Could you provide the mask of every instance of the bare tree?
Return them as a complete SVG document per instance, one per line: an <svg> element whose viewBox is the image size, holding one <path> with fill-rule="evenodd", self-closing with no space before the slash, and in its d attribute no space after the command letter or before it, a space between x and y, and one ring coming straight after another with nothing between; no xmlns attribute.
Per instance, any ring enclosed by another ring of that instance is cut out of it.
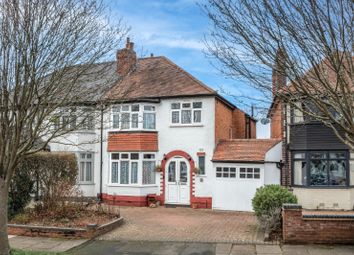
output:
<svg viewBox="0 0 354 255"><path fill-rule="evenodd" d="M264 93L269 102L287 104L302 116L309 116L331 128L338 138L354 150L353 47L353 35L354 5L352 0L312 0L308 1L296 0L274 0L270 1L238 0L209 0L207 5L202 6L213 25L210 35L206 37L206 44L208 48L208 53L217 59L221 65L222 73L232 78L246 81Z"/></svg>
<svg viewBox="0 0 354 255"><path fill-rule="evenodd" d="M43 149L51 140L73 130L67 125L56 125L55 114L65 107L71 107L78 103L89 105L98 94L102 92L102 86L84 86L82 81L93 64L107 57L117 46L126 32L125 28L120 19L110 22L105 15L107 10L100 0L6 0L0 2L0 255L10 254L7 233L7 205L9 184L18 163L27 155ZM101 70L95 70L95 76L105 72Z"/></svg>

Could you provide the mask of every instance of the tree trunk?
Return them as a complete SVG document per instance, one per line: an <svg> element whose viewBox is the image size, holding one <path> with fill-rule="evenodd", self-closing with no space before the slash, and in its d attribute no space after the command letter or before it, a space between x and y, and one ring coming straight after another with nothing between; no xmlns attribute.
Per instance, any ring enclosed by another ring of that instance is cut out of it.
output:
<svg viewBox="0 0 354 255"><path fill-rule="evenodd" d="M8 213L7 215L8 209L8 188L6 184L4 179L0 178L0 255L8 255L10 254L10 250L7 231L7 227Z"/></svg>

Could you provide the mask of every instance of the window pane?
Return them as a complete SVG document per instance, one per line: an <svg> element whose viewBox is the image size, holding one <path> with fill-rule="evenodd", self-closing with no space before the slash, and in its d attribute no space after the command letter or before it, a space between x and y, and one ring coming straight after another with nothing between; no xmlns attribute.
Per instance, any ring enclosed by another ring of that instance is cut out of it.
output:
<svg viewBox="0 0 354 255"><path fill-rule="evenodd" d="M144 113L143 116L143 128L146 129L155 129L155 113Z"/></svg>
<svg viewBox="0 0 354 255"><path fill-rule="evenodd" d="M254 168L254 173L260 173L260 169L258 168Z"/></svg>
<svg viewBox="0 0 354 255"><path fill-rule="evenodd" d="M199 174L204 175L205 173L205 156L199 156L198 158Z"/></svg>
<svg viewBox="0 0 354 255"><path fill-rule="evenodd" d="M123 184L128 184L129 182L129 161L121 161L120 176L120 183Z"/></svg>
<svg viewBox="0 0 354 255"><path fill-rule="evenodd" d="M145 107L144 105L144 110L147 111L155 111L155 106L151 106L147 105Z"/></svg>
<svg viewBox="0 0 354 255"><path fill-rule="evenodd" d="M133 114L131 115L132 119L132 128L138 128L138 122L139 122L138 118L138 114Z"/></svg>
<svg viewBox="0 0 354 255"><path fill-rule="evenodd" d="M121 116L122 125L122 129L129 129L130 125L129 120L130 122L130 114L128 113L123 113Z"/></svg>
<svg viewBox="0 0 354 255"><path fill-rule="evenodd" d="M307 176L306 171L307 173L306 162L304 161L294 161L294 185L307 185Z"/></svg>
<svg viewBox="0 0 354 255"><path fill-rule="evenodd" d="M119 160L119 153L112 153L111 155L111 159L114 160Z"/></svg>
<svg viewBox="0 0 354 255"><path fill-rule="evenodd" d="M131 183L134 184L138 183L138 162L132 162L131 165Z"/></svg>
<svg viewBox="0 0 354 255"><path fill-rule="evenodd" d="M254 179L260 179L260 174L254 174Z"/></svg>
<svg viewBox="0 0 354 255"><path fill-rule="evenodd" d="M171 105L171 109L180 109L180 103L172 103Z"/></svg>
<svg viewBox="0 0 354 255"><path fill-rule="evenodd" d="M120 115L117 114L113 115L113 128L119 128L119 116Z"/></svg>
<svg viewBox="0 0 354 255"><path fill-rule="evenodd" d="M187 172L187 167L186 162L182 161L180 163L180 170L179 168L180 172L180 182L185 183L187 183L188 179Z"/></svg>
<svg viewBox="0 0 354 255"><path fill-rule="evenodd" d="M139 159L139 153L131 153L131 159L136 159L134 160Z"/></svg>
<svg viewBox="0 0 354 255"><path fill-rule="evenodd" d="M332 159L345 159L346 157L345 152L330 152L329 154L329 158Z"/></svg>
<svg viewBox="0 0 354 255"><path fill-rule="evenodd" d="M326 157L326 153L324 152L314 152L316 153L311 153L311 159L325 159Z"/></svg>
<svg viewBox="0 0 354 255"><path fill-rule="evenodd" d="M170 162L168 170L168 182L175 182L176 180L176 163L177 162L174 161Z"/></svg>
<svg viewBox="0 0 354 255"><path fill-rule="evenodd" d="M230 168L230 172L233 173L235 173L236 172L236 168Z"/></svg>
<svg viewBox="0 0 354 255"><path fill-rule="evenodd" d="M112 162L111 172L112 170L111 177L111 182L114 183L118 183L118 162Z"/></svg>
<svg viewBox="0 0 354 255"><path fill-rule="evenodd" d="M146 159L154 159L155 157L155 155L153 154L144 154L143 158Z"/></svg>
<svg viewBox="0 0 354 255"><path fill-rule="evenodd" d="M202 102L193 102L193 108L202 108Z"/></svg>
<svg viewBox="0 0 354 255"><path fill-rule="evenodd" d="M85 159L86 158L86 154L85 153L81 153L80 156L81 159Z"/></svg>
<svg viewBox="0 0 354 255"><path fill-rule="evenodd" d="M182 124L187 124L191 123L191 110L182 110Z"/></svg>
<svg viewBox="0 0 354 255"><path fill-rule="evenodd" d="M120 106L113 106L112 108L112 112L116 113L119 112L120 112Z"/></svg>
<svg viewBox="0 0 354 255"><path fill-rule="evenodd" d="M180 122L179 119L179 111L172 111L172 123L179 123Z"/></svg>
<svg viewBox="0 0 354 255"><path fill-rule="evenodd" d="M125 154L121 154L121 158L124 159L129 159L129 154L127 153L123 153Z"/></svg>
<svg viewBox="0 0 354 255"><path fill-rule="evenodd" d="M153 161L143 161L143 184L155 184L155 162Z"/></svg>
<svg viewBox="0 0 354 255"><path fill-rule="evenodd" d="M191 104L189 103L183 103L182 106L182 108L190 108L191 106Z"/></svg>
<svg viewBox="0 0 354 255"><path fill-rule="evenodd" d="M84 173L85 164L84 162L80 162L79 170L79 174L80 178L79 176L80 179L78 180L83 181L85 180Z"/></svg>
<svg viewBox="0 0 354 255"><path fill-rule="evenodd" d="M91 114L90 116L87 116L84 122L84 126L83 128L87 130L93 130L94 128L94 118Z"/></svg>
<svg viewBox="0 0 354 255"><path fill-rule="evenodd" d="M229 176L229 168L223 168L223 176L224 178L228 178Z"/></svg>
<svg viewBox="0 0 354 255"><path fill-rule="evenodd" d="M86 177L85 181L92 181L92 163L90 162L86 162Z"/></svg>
<svg viewBox="0 0 354 255"><path fill-rule="evenodd" d="M305 159L305 153L294 153L294 159Z"/></svg>
<svg viewBox="0 0 354 255"><path fill-rule="evenodd" d="M245 173L246 172L246 168L240 168L240 173Z"/></svg>
<svg viewBox="0 0 354 255"><path fill-rule="evenodd" d="M319 159L312 159L310 162L310 185L314 186L327 185L328 185L328 180L327 165L327 161ZM311 158L313 156L319 157L323 157L323 155L315 154L317 155L311 154Z"/></svg>
<svg viewBox="0 0 354 255"><path fill-rule="evenodd" d="M129 105L123 105L121 109L123 110L121 111L129 111L130 108Z"/></svg>
<svg viewBox="0 0 354 255"><path fill-rule="evenodd" d="M132 105L131 111L135 112L139 111L139 105Z"/></svg>
<svg viewBox="0 0 354 255"><path fill-rule="evenodd" d="M200 123L201 121L201 111L199 110L195 110L194 113L194 122L196 123Z"/></svg>
<svg viewBox="0 0 354 255"><path fill-rule="evenodd" d="M91 159L92 158L92 154L88 153L87 152L86 157L87 159Z"/></svg>
<svg viewBox="0 0 354 255"><path fill-rule="evenodd" d="M333 161L329 161L329 183L330 185L341 186L345 186L346 184L346 161L344 160L331 160Z"/></svg>

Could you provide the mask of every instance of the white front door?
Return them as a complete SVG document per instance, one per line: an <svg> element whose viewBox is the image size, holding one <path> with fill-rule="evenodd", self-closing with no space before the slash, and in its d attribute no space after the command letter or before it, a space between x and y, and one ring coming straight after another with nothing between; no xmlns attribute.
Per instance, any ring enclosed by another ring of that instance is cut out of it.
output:
<svg viewBox="0 0 354 255"><path fill-rule="evenodd" d="M168 163L165 171L166 191L166 203L177 204L190 204L190 188L189 171L190 171L187 160L181 157L173 157Z"/></svg>

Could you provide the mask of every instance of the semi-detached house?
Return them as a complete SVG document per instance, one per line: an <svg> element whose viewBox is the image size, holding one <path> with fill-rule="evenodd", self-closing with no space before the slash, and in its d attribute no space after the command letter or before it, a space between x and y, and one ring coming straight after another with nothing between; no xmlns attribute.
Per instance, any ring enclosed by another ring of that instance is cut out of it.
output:
<svg viewBox="0 0 354 255"><path fill-rule="evenodd" d="M148 198L157 200L162 204L187 205L192 207L250 211L252 198L256 188L268 183L280 183L279 163L281 144L279 139L263 140L256 140L256 121L250 116L165 57L157 57L137 58L133 43L127 40L126 48L117 51L117 61L98 64L106 67L106 74L117 81L102 97L107 106L102 113L102 123L93 123L85 130L78 130L65 136L65 140L76 141L71 145L53 142L50 146L52 151L69 151L77 153L79 165L79 186L85 196L90 197L100 196L103 200L120 205L146 206ZM91 81L89 83L99 86L101 81ZM92 77L98 65L92 65Z"/></svg>

